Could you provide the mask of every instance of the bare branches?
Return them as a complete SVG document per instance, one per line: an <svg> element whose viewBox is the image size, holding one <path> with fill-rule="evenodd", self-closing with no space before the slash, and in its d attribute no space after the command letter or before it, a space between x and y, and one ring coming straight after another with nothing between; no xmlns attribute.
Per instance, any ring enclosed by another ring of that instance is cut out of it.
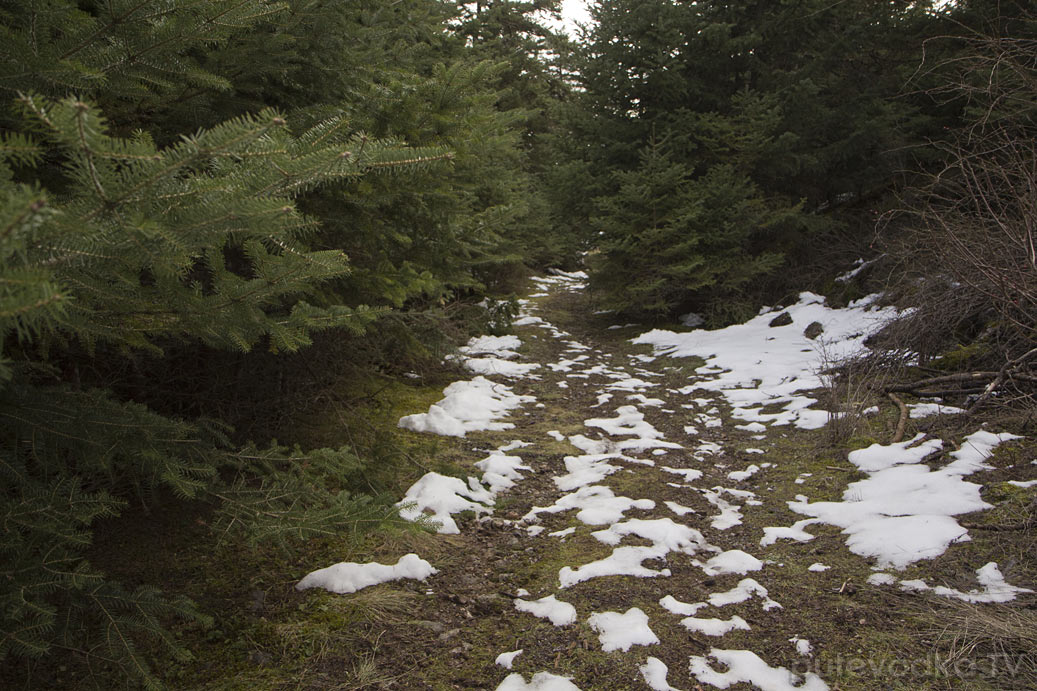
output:
<svg viewBox="0 0 1037 691"><path fill-rule="evenodd" d="M1037 19L1024 15L987 36L973 31L953 39L965 45L952 58L931 67L928 75L939 74L945 82L926 93L936 101L958 106L965 122L956 132L932 146L943 157L943 165L910 191L911 198L906 200L907 228L904 242L907 285L915 300L914 311L885 334L892 348L916 352L922 362L939 353L960 356L943 361L948 373L886 387L887 393L909 393L920 396L964 396L970 415L997 397L1002 402L1013 400L1031 408L1037 401L1037 373L1031 370L1037 351L1037 157ZM955 366L972 371L953 372Z"/></svg>

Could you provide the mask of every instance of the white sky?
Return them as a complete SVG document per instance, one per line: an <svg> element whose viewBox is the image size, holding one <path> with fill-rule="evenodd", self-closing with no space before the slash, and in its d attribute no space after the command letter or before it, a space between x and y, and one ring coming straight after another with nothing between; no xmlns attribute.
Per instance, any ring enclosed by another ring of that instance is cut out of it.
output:
<svg viewBox="0 0 1037 691"><path fill-rule="evenodd" d="M570 37L576 38L576 23L587 23L591 20L587 7L587 0L563 0L562 7L563 26Z"/></svg>

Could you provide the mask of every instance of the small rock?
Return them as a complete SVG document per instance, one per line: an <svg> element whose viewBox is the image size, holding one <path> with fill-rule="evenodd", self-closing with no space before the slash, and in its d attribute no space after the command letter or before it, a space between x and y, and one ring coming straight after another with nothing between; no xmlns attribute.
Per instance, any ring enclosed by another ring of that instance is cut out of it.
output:
<svg viewBox="0 0 1037 691"><path fill-rule="evenodd" d="M266 592L261 590L253 590L250 594L251 601L249 605L249 610L254 613L257 614L261 613L265 608Z"/></svg>
<svg viewBox="0 0 1037 691"><path fill-rule="evenodd" d="M445 632L439 635L438 638L441 641L445 642L458 635L462 631L458 627Z"/></svg>
<svg viewBox="0 0 1037 691"><path fill-rule="evenodd" d="M446 625L441 622L426 620L411 621L412 625L427 629L434 633L439 634L446 632Z"/></svg>
<svg viewBox="0 0 1037 691"><path fill-rule="evenodd" d="M787 311L783 311L769 322L769 327L777 327L784 326L794 323Z"/></svg>
<svg viewBox="0 0 1037 691"><path fill-rule="evenodd" d="M823 333L823 325L819 322L815 321L808 325L804 331L804 336L809 339L813 340Z"/></svg>
<svg viewBox="0 0 1037 691"><path fill-rule="evenodd" d="M451 654L455 655L467 656L467 654L472 648L472 644L465 642L461 642L461 644L450 651Z"/></svg>
<svg viewBox="0 0 1037 691"><path fill-rule="evenodd" d="M264 666L268 664L273 660L272 656L264 651L253 651L249 656L248 660L252 664L258 666Z"/></svg>
<svg viewBox="0 0 1037 691"><path fill-rule="evenodd" d="M476 597L476 601L475 608L478 613L485 614L499 611L503 609L503 600L497 594L484 594Z"/></svg>

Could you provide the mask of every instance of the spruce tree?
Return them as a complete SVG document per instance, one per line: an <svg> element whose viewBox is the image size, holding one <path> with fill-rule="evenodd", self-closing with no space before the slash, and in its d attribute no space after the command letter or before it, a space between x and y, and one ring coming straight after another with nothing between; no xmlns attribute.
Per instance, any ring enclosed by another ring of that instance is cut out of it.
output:
<svg viewBox="0 0 1037 691"><path fill-rule="evenodd" d="M671 3L663 1L604 0L591 6L597 23L579 57L579 106L568 119L577 144L571 147L569 169L582 177L558 203L565 222L574 227L600 214L580 199L589 188L596 198L627 198L625 173L637 171L645 162L639 152L655 138L665 139L670 162L682 166L702 206L731 203L730 193L761 212L742 215L753 227L733 235L722 220L715 229L717 241L710 250L697 239L670 245L697 249L690 255L668 255L666 262L678 266L702 253L718 252L714 265L730 268L703 271L699 280L674 279L668 289L670 309L731 309L749 314L753 302L780 299L764 292L788 290L774 271L783 262L804 262L819 237L837 238L855 213L842 214L842 207L869 204L892 192L909 155L907 143L934 129L930 116L921 111L924 99L902 95L907 75L920 58L923 39L934 32L935 17L928 3L831 3L820 0ZM624 301L615 291L645 275L641 266L622 277L624 261L605 256L601 271L614 272L599 281L609 302ZM736 235L746 257L768 257L759 263L725 262L721 248ZM743 269L758 272L749 296ZM665 283L666 267L661 259L653 275ZM633 224L627 244L639 242L639 228ZM611 240L602 249L606 256L619 247ZM646 309L658 315L660 303L654 299Z"/></svg>
<svg viewBox="0 0 1037 691"><path fill-rule="evenodd" d="M448 200L440 225L424 229L441 252L419 286L396 297L389 268L370 276L375 287L360 295L342 294L341 287L360 266L347 255L389 224L411 233L398 217L367 226L357 242L342 234L323 235L321 211L338 208L327 200L379 197L383 205L409 183L449 175L452 153L432 127L416 138L389 127L375 137L370 95L380 94L382 112L391 112L397 94L383 85L390 51L405 52L404 36L387 46L383 29L408 11L422 18L430 52L443 56L442 8L416 0L384 13L376 2L357 8L316 1L291 5L263 0L139 1L34 3L0 9L2 124L0 147L0 471L4 478L0 514L7 529L0 543L0 659L37 658L58 653L115 666L150 687L158 683L141 645L153 641L181 656L188 655L164 628L169 616L204 622L207 618L183 597L162 595L152 588L123 589L85 559L95 520L117 515L126 505L146 506L164 494L212 502L219 530L285 540L342 530L369 517L385 519L392 509L350 491L343 481L363 463L351 449L301 450L259 443L238 447L221 421L162 412L177 409L146 390L163 382L139 373L141 392L112 384L145 353L159 362L184 362L192 352L240 351L293 352L310 344L314 332L336 328L359 335L385 310L418 294L441 295L445 285L471 285L472 240L456 241L458 217L475 205ZM352 57L332 50L342 35L305 33L322 22L364 38L365 57L382 66L356 75L343 68L329 93L321 97L321 76ZM421 65L429 74L405 73L396 83L428 82L427 95L456 77L476 104L486 98L466 75ZM507 151L507 122L489 118ZM310 57L298 49L308 40L324 44ZM382 26L363 28L380 14Z"/></svg>

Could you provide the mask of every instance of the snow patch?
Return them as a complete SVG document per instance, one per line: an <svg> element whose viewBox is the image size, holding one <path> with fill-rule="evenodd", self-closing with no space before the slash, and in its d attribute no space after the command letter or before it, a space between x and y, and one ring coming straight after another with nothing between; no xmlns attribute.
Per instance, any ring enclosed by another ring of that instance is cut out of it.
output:
<svg viewBox="0 0 1037 691"><path fill-rule="evenodd" d="M415 521L426 517L430 513L433 520L439 523L438 532L444 534L459 534L459 529L451 514L459 513L463 511L473 511L477 514L493 512L489 506L494 500L492 493L484 487L473 477L469 477L467 484L458 478L446 476L430 471L410 487L402 500L395 505L400 507L399 515L406 520Z"/></svg>
<svg viewBox="0 0 1037 691"><path fill-rule="evenodd" d="M494 663L510 670L512 667L514 659L519 655L523 653L523 649L518 649L520 650L502 653L497 656Z"/></svg>
<svg viewBox="0 0 1037 691"><path fill-rule="evenodd" d="M496 689L496 691L580 691L578 687L573 684L569 678L546 672L537 672L528 683L524 679L519 673L513 673L507 676Z"/></svg>
<svg viewBox="0 0 1037 691"><path fill-rule="evenodd" d="M648 617L641 609L634 607L621 614L617 612L592 613L588 620L589 626L599 634L599 640L605 653L618 650L628 651L633 645L650 645L660 643L659 639L649 627Z"/></svg>
<svg viewBox="0 0 1037 691"><path fill-rule="evenodd" d="M438 572L429 562L412 553L402 556L395 565L387 565L375 562L365 563L345 562L336 564L310 573L300 580L296 587L299 591L311 588L319 587L335 593L345 594L352 593L372 585L406 578L422 581Z"/></svg>
<svg viewBox="0 0 1037 691"><path fill-rule="evenodd" d="M725 650L713 648L708 657L729 668L724 672L718 672L711 667L706 656L691 656L689 660L689 671L700 683L713 685L718 688L725 689L734 684L744 682L754 685L764 691L827 691L830 687L814 673L808 672L803 678L782 667L771 667L753 652L745 650Z"/></svg>
<svg viewBox="0 0 1037 691"><path fill-rule="evenodd" d="M548 619L553 625L558 627L570 625L576 622L577 614L574 606L569 603L560 601L553 595L549 595L534 601L529 601L518 598L514 600L515 608L519 611L530 613L537 617Z"/></svg>
<svg viewBox="0 0 1037 691"><path fill-rule="evenodd" d="M525 403L536 401L533 396L515 394L508 386L496 383L480 376L471 380L454 382L444 389L444 398L436 404L431 405L428 412L405 416L399 420L398 426L405 429L447 436L464 437L466 433L471 431L512 429L515 424L497 421Z"/></svg>

